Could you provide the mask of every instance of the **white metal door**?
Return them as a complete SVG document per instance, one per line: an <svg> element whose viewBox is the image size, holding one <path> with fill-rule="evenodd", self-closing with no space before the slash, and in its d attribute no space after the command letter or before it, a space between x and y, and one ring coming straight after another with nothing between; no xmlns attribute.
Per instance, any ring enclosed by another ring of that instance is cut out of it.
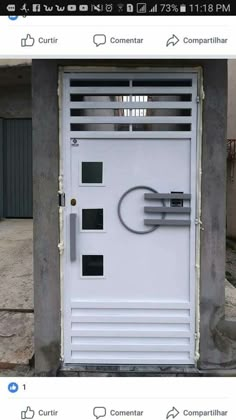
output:
<svg viewBox="0 0 236 420"><path fill-rule="evenodd" d="M196 141L197 119L197 73L165 73L137 73L93 73L89 74L69 73L64 75L63 102L63 180L66 202L64 213L64 254L63 261L64 283L64 363L129 364L194 364L195 322L195 240L196 218L197 148Z"/></svg>

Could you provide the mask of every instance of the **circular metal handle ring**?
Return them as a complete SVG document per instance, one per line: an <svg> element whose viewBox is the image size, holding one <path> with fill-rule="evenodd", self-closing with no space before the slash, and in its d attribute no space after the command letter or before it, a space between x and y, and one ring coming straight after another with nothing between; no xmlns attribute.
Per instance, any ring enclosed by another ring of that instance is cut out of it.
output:
<svg viewBox="0 0 236 420"><path fill-rule="evenodd" d="M117 210L119 219L122 225L129 231L136 234L147 234L152 232L156 230L160 226L155 226L150 228L150 229L143 231L136 230L131 228L125 223L122 215L121 214L121 209L122 203L126 196L130 193L136 190L144 189L155 193L159 192L157 191L153 188L146 186L137 186L129 189L122 195L118 203L118 207ZM164 208L165 206L165 202L163 199L159 201L161 201L163 205ZM161 213L163 220L165 217L165 213Z"/></svg>

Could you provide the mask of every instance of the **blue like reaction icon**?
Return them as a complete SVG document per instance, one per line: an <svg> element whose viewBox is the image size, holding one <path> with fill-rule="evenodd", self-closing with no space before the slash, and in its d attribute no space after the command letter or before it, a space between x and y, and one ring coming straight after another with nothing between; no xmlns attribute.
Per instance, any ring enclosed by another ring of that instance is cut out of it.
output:
<svg viewBox="0 0 236 420"><path fill-rule="evenodd" d="M9 384L8 387L8 391L12 393L16 393L18 391L19 387L17 383L13 382Z"/></svg>

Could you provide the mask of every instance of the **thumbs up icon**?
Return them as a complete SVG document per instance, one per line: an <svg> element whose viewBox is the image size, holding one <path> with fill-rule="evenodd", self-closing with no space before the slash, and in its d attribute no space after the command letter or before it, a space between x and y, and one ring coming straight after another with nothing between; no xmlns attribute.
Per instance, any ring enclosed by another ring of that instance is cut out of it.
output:
<svg viewBox="0 0 236 420"><path fill-rule="evenodd" d="M12 393L16 393L18 391L19 387L17 383L13 382L9 383L8 387L8 391Z"/></svg>
<svg viewBox="0 0 236 420"><path fill-rule="evenodd" d="M33 419L35 415L35 411L33 410L28 406L26 410L21 412L21 419Z"/></svg>
<svg viewBox="0 0 236 420"><path fill-rule="evenodd" d="M22 38L21 41L21 46L24 47L32 47L34 45L35 41L36 40L32 37L30 36L32 35L28 34L27 33L26 38Z"/></svg>

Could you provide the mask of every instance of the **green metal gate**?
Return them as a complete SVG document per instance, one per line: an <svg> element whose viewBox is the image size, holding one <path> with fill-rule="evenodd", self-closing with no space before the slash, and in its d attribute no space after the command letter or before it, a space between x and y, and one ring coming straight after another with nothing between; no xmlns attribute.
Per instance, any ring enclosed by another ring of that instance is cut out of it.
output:
<svg viewBox="0 0 236 420"><path fill-rule="evenodd" d="M31 119L7 119L2 121L2 145L3 167L3 217L8 218L30 218L33 216L32 195L32 123Z"/></svg>

